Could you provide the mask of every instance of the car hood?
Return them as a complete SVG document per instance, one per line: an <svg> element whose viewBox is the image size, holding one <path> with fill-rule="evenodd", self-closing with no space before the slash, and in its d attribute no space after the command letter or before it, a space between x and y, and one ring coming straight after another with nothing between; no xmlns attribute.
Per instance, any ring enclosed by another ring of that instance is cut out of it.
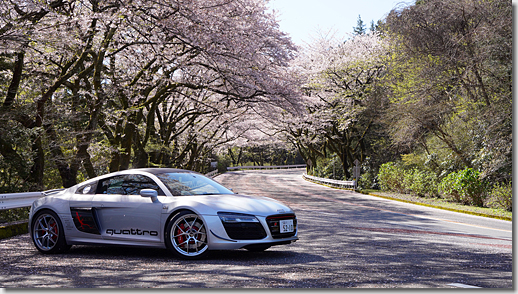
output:
<svg viewBox="0 0 518 294"><path fill-rule="evenodd" d="M195 206L203 205L205 213L230 212L243 213L264 216L275 214L290 213L294 212L286 205L274 199L266 197L256 196L251 196L239 194L225 194L223 195L211 195L187 196L186 198L197 203Z"/></svg>

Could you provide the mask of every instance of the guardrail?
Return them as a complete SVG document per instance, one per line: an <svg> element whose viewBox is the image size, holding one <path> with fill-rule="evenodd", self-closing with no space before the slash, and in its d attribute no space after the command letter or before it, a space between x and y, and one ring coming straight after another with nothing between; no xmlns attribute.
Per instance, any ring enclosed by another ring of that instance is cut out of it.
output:
<svg viewBox="0 0 518 294"><path fill-rule="evenodd" d="M45 195L41 192L29 192L25 193L20 193L0 194L0 210L6 210L10 209L21 208L31 206L34 201L39 198Z"/></svg>
<svg viewBox="0 0 518 294"><path fill-rule="evenodd" d="M42 192L34 192L16 193L0 194L0 210L4 210L20 208L27 207L31 206L33 202L39 198L40 198L60 191L64 189L57 189L53 190L50 190Z"/></svg>
<svg viewBox="0 0 518 294"><path fill-rule="evenodd" d="M218 174L218 170L217 169L215 170L210 172L204 175L207 177L213 178L214 177Z"/></svg>
<svg viewBox="0 0 518 294"><path fill-rule="evenodd" d="M349 189L356 190L356 181L342 181L338 180L321 178L308 175L304 172L303 177L305 179L314 182L324 184L335 187Z"/></svg>
<svg viewBox="0 0 518 294"><path fill-rule="evenodd" d="M306 166L305 164L301 164L299 165L287 165L267 166L243 166L227 167L227 170L231 170L250 169L271 169L298 168L305 168Z"/></svg>

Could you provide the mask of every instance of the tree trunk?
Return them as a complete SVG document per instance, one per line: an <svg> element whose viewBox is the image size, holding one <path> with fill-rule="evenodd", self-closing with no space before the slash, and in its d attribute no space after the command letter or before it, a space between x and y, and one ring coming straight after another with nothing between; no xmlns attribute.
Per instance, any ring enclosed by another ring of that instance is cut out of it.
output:
<svg viewBox="0 0 518 294"><path fill-rule="evenodd" d="M50 142L49 146L50 152L52 156L52 160L56 166L58 170L62 180L62 184L64 188L68 188L76 184L77 184L77 174L79 166L77 162L73 162L77 160L76 158L73 159L71 164L69 165L61 149L61 146L59 145L57 135L52 125L46 125L45 128L47 134Z"/></svg>
<svg viewBox="0 0 518 294"><path fill-rule="evenodd" d="M37 136L33 141L32 150L34 155L33 160L33 164L30 173L29 181L33 186L32 188L40 191L44 189L43 177L44 173L44 162L45 160L43 146L41 136Z"/></svg>
<svg viewBox="0 0 518 294"><path fill-rule="evenodd" d="M16 58L13 69L13 75L3 105L3 110L6 111L11 108L18 91L21 80L23 67L24 65L24 60L25 52L20 52L16 54Z"/></svg>
<svg viewBox="0 0 518 294"><path fill-rule="evenodd" d="M118 171L119 170L125 170L129 169L130 166L133 141L135 129L135 127L132 122L128 121L126 124L120 146L121 147L120 162Z"/></svg>

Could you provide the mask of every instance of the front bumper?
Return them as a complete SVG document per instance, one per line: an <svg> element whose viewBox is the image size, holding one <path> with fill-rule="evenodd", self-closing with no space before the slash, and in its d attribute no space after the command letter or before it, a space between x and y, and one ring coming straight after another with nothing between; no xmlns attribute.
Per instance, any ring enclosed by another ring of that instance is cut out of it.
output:
<svg viewBox="0 0 518 294"><path fill-rule="evenodd" d="M229 237L219 217L217 216L204 216L205 220L210 224L209 229L209 248L212 250L229 250L238 249L255 245L266 245L271 246L289 244L298 240L298 227L295 228L295 234L291 236L282 238L272 236L267 222L266 217L260 217L256 216L263 228L266 235L264 238L251 240L240 240Z"/></svg>

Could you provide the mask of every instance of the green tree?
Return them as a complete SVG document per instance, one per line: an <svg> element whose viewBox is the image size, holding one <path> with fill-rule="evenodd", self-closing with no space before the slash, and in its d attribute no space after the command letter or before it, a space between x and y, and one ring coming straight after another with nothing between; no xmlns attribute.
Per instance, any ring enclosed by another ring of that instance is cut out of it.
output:
<svg viewBox="0 0 518 294"><path fill-rule="evenodd" d="M393 45L393 50L387 63L389 73L386 77L392 90L390 111L386 114L394 143L407 147L411 150L421 150L429 156L441 153L440 149L447 148L453 168L447 172L471 167L482 170L484 176L499 179L510 179L512 162L509 148L512 144L511 136L512 82L511 70L512 34L512 5L507 1L465 1L438 0L434 1L423 1L403 9L391 11L382 30Z"/></svg>
<svg viewBox="0 0 518 294"><path fill-rule="evenodd" d="M353 31L354 35L362 35L366 33L366 26L361 18L360 14L359 16L358 14L357 24L354 28L353 26Z"/></svg>

